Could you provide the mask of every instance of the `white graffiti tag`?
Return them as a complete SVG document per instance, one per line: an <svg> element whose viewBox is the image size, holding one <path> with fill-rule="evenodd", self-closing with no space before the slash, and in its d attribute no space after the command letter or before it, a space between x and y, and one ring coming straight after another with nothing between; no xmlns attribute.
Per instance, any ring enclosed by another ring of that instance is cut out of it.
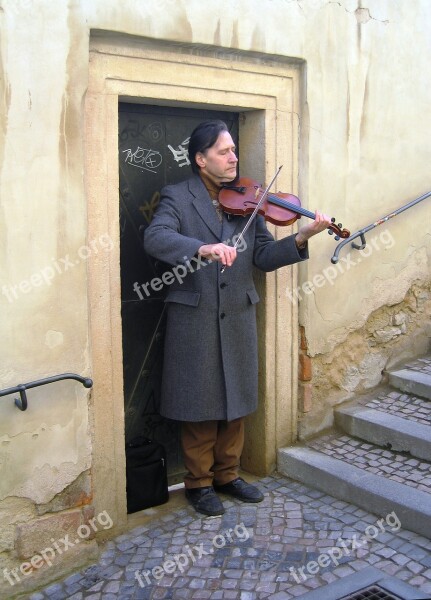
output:
<svg viewBox="0 0 431 600"><path fill-rule="evenodd" d="M173 154L175 160L178 164L179 167L187 166L191 164L188 155L188 151L186 147L188 145L190 137L188 137L179 145L176 151L172 146L168 145L168 147Z"/></svg>
<svg viewBox="0 0 431 600"><path fill-rule="evenodd" d="M126 154L125 162L130 165L141 169L156 173L156 169L162 162L162 157L160 153L154 150L143 148L138 146L133 153L131 148L121 151Z"/></svg>

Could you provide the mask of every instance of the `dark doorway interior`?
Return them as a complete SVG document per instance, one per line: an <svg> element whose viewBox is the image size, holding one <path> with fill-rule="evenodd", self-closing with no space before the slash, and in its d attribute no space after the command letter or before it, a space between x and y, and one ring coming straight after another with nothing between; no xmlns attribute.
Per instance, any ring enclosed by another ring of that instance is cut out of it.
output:
<svg viewBox="0 0 431 600"><path fill-rule="evenodd" d="M158 414L163 355L164 327L164 289L157 290L145 285L161 275L164 265L155 263L145 252L142 243L142 235L151 220L160 198L160 191L165 185L185 180L191 173L187 154L188 138L196 125L207 119L222 119L227 123L234 140L238 145L238 114L233 113L121 103L119 109L120 229L123 356L126 442L138 435L144 435L163 444L166 448L169 485L182 481L183 471L178 422L165 419Z"/></svg>

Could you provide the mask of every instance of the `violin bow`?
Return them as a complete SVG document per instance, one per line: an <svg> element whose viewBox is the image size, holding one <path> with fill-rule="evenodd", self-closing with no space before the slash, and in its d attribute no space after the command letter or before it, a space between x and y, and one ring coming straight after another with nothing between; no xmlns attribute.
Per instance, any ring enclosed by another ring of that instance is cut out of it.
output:
<svg viewBox="0 0 431 600"><path fill-rule="evenodd" d="M235 249L239 245L248 229L257 215L260 207L268 194L270 189L277 177L283 165L281 165L278 169L270 182L264 191L261 197L242 231L238 237L233 247ZM222 265L220 273L223 273L227 265Z"/></svg>

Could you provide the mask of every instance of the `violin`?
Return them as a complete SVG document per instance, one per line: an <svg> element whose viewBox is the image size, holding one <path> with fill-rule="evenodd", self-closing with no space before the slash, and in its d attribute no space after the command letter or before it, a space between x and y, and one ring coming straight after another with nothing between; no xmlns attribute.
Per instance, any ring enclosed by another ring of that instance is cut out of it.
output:
<svg viewBox="0 0 431 600"><path fill-rule="evenodd" d="M244 216L253 213L264 192L260 183L250 178L241 177L228 184L224 184L219 194L219 202L225 213ZM290 225L302 216L315 220L315 214L301 207L299 198L289 193L267 193L257 212L263 216L266 221L281 226ZM332 223L328 228L328 234L335 234L335 240L350 237L350 233L347 229L343 229L341 223L336 224L333 216Z"/></svg>

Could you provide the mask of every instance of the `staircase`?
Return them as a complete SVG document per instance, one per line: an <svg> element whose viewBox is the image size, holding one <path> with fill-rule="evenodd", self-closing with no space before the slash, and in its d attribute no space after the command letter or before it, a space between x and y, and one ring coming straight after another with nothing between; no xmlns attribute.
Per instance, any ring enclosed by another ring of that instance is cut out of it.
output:
<svg viewBox="0 0 431 600"><path fill-rule="evenodd" d="M395 512L404 528L431 538L431 355L413 361L400 370L388 373L389 380L387 386L376 389L373 393L342 405L334 411L335 429L301 445L280 449L278 455L278 471L285 475L382 517Z"/></svg>

